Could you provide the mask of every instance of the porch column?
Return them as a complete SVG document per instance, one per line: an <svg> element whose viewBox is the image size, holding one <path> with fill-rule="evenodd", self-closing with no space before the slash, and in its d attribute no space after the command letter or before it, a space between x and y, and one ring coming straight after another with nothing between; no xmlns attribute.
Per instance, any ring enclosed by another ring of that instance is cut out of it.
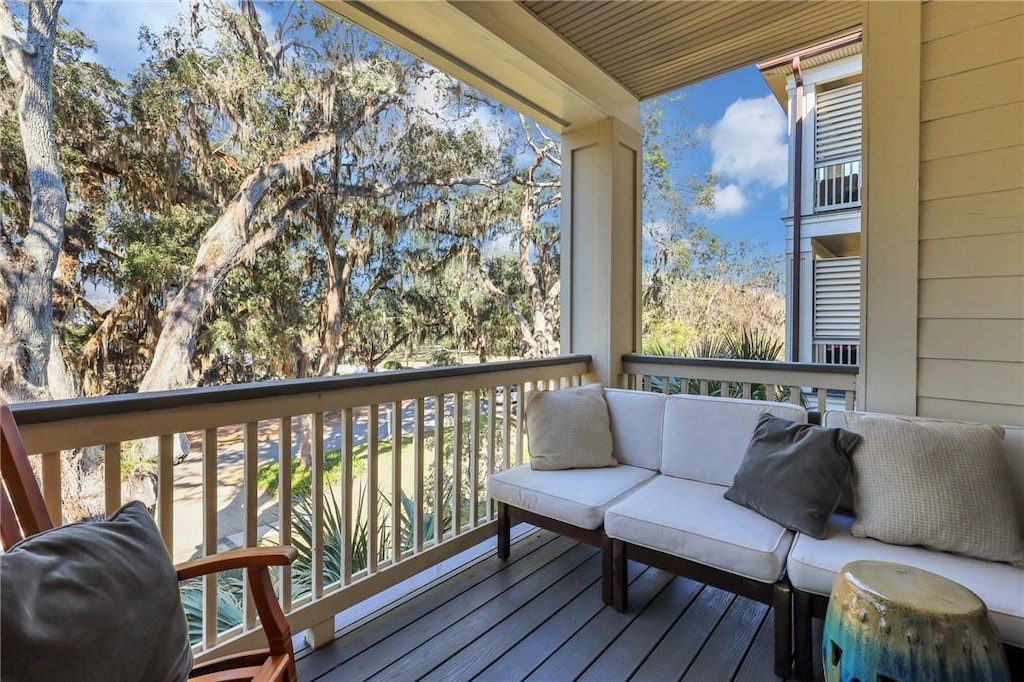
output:
<svg viewBox="0 0 1024 682"><path fill-rule="evenodd" d="M641 135L637 129L615 118L608 118L598 122L568 129L562 133L561 296L561 352L590 354L598 379L607 386L621 386L622 355L640 350L641 319Z"/></svg>
<svg viewBox="0 0 1024 682"><path fill-rule="evenodd" d="M860 371L858 390L858 409L909 415L917 414L917 360L920 137L921 4L917 2L865 3L864 60L864 205L862 213L862 310Z"/></svg>

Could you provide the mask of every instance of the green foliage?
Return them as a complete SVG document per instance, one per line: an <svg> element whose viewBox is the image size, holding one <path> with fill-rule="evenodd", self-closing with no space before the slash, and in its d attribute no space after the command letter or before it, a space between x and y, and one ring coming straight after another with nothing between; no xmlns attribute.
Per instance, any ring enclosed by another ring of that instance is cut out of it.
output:
<svg viewBox="0 0 1024 682"><path fill-rule="evenodd" d="M293 503L291 544L297 549L298 557L292 566L293 598L299 599L311 593L313 581L313 552L315 533L313 501L307 492L294 496ZM323 513L322 533L323 543L323 585L341 582L344 572L345 526L344 512L332 492L325 492L322 505ZM240 571L228 571L217 575L217 609L218 631L222 632L241 624L243 616L244 585ZM366 505L367 491L363 486L358 493L352 520L351 553L351 572L356 575L368 567L368 544L369 520ZM194 579L181 583L180 587L191 643L196 644L202 641L203 596L203 579ZM403 493L401 501L401 547L403 551L413 548L413 528L419 520L414 503ZM376 544L378 561L383 561L388 555L392 534L386 524L380 524L377 530ZM422 515L423 537L428 540L435 534L436 515L424 511ZM449 479L445 487L444 507L448 513L444 516L442 533L448 533L452 527L450 511L451 487ZM379 495L376 513L378 518L384 519L392 504L385 496Z"/></svg>
<svg viewBox="0 0 1024 682"><path fill-rule="evenodd" d="M217 595L217 631L223 632L241 624L244 612L244 583L241 571L225 571L217 575L216 585ZM188 632L191 643L195 645L203 641L203 578L194 578L180 583L179 588L185 613Z"/></svg>
<svg viewBox="0 0 1024 682"><path fill-rule="evenodd" d="M783 350L783 342L768 333L745 329L737 334L726 336L707 337L691 345L686 353L679 352L679 348L668 347L658 342L650 342L643 347L646 354L674 357L773 361L779 360ZM781 387L770 388L766 384L754 383L750 385L750 399L787 402L790 398L788 390ZM723 382L712 380L707 382L706 395L739 398L744 396L743 384L739 382ZM681 393L696 395L701 394L701 382L693 379L687 380L685 386L680 378L668 378L668 392L672 394ZM666 379L662 377L651 377L651 391L664 392Z"/></svg>

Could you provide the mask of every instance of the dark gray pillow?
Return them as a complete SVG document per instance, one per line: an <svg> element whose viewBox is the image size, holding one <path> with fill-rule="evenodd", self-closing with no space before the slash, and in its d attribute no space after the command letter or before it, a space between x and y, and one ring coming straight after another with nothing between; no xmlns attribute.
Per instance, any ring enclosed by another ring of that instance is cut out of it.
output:
<svg viewBox="0 0 1024 682"><path fill-rule="evenodd" d="M751 509L785 527L819 539L825 539L828 519L836 509L843 486L850 473L852 452L861 439L858 434L839 428L831 428L799 423L764 413L760 418L732 486L725 493L726 499Z"/></svg>
<svg viewBox="0 0 1024 682"><path fill-rule="evenodd" d="M3 651L0 657L0 676L5 682L116 681L174 681L187 679L193 662L175 569L151 516L141 502L128 503L104 521L73 524L37 534L12 546L0 559L0 618L3 634Z"/></svg>

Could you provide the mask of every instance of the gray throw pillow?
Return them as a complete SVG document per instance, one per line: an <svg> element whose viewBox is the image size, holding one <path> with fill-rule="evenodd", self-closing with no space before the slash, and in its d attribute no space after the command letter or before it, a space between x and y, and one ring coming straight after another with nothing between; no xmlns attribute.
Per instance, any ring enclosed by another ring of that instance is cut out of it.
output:
<svg viewBox="0 0 1024 682"><path fill-rule="evenodd" d="M851 530L853 535L901 545L918 545L992 561L1024 564L1024 538L1013 495L1011 472L1003 441L1004 430L999 426L939 420L914 419L888 415L854 413L847 417L847 424L864 438L853 458L853 482L857 519Z"/></svg>
<svg viewBox="0 0 1024 682"><path fill-rule="evenodd" d="M724 495L726 499L751 509L785 527L819 539L825 539L828 520L838 504L843 485L851 471L850 455L860 441L860 436L844 429L830 428L795 422L764 413L759 420L733 483Z"/></svg>
<svg viewBox="0 0 1024 682"><path fill-rule="evenodd" d="M0 617L3 634L3 650L0 659L0 677L6 682L176 681L187 679L193 662L175 569L153 520L142 503L131 502L103 521L73 524L37 534L12 546L0 559Z"/></svg>
<svg viewBox="0 0 1024 682"><path fill-rule="evenodd" d="M612 457L613 444L608 407L602 386L598 383L587 386L549 391L532 391L526 397L526 426L531 468L535 470L558 470L580 468L595 468L615 466L619 463Z"/></svg>

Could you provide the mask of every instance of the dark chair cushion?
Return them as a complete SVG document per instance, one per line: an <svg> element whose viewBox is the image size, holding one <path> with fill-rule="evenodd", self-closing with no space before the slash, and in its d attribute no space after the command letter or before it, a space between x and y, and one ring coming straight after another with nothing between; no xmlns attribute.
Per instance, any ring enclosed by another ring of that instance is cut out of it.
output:
<svg viewBox="0 0 1024 682"><path fill-rule="evenodd" d="M861 436L847 430L798 423L765 413L760 418L732 485L725 493L726 499L751 509L787 528L821 539L825 538L828 519L836 509L843 486L851 471L851 455Z"/></svg>
<svg viewBox="0 0 1024 682"><path fill-rule="evenodd" d="M0 677L6 682L113 681L172 681L187 679L193 661L175 570L155 523L143 504L132 501L103 521L78 523L45 531L15 544L0 559L0 616L4 648L0 657Z"/></svg>

